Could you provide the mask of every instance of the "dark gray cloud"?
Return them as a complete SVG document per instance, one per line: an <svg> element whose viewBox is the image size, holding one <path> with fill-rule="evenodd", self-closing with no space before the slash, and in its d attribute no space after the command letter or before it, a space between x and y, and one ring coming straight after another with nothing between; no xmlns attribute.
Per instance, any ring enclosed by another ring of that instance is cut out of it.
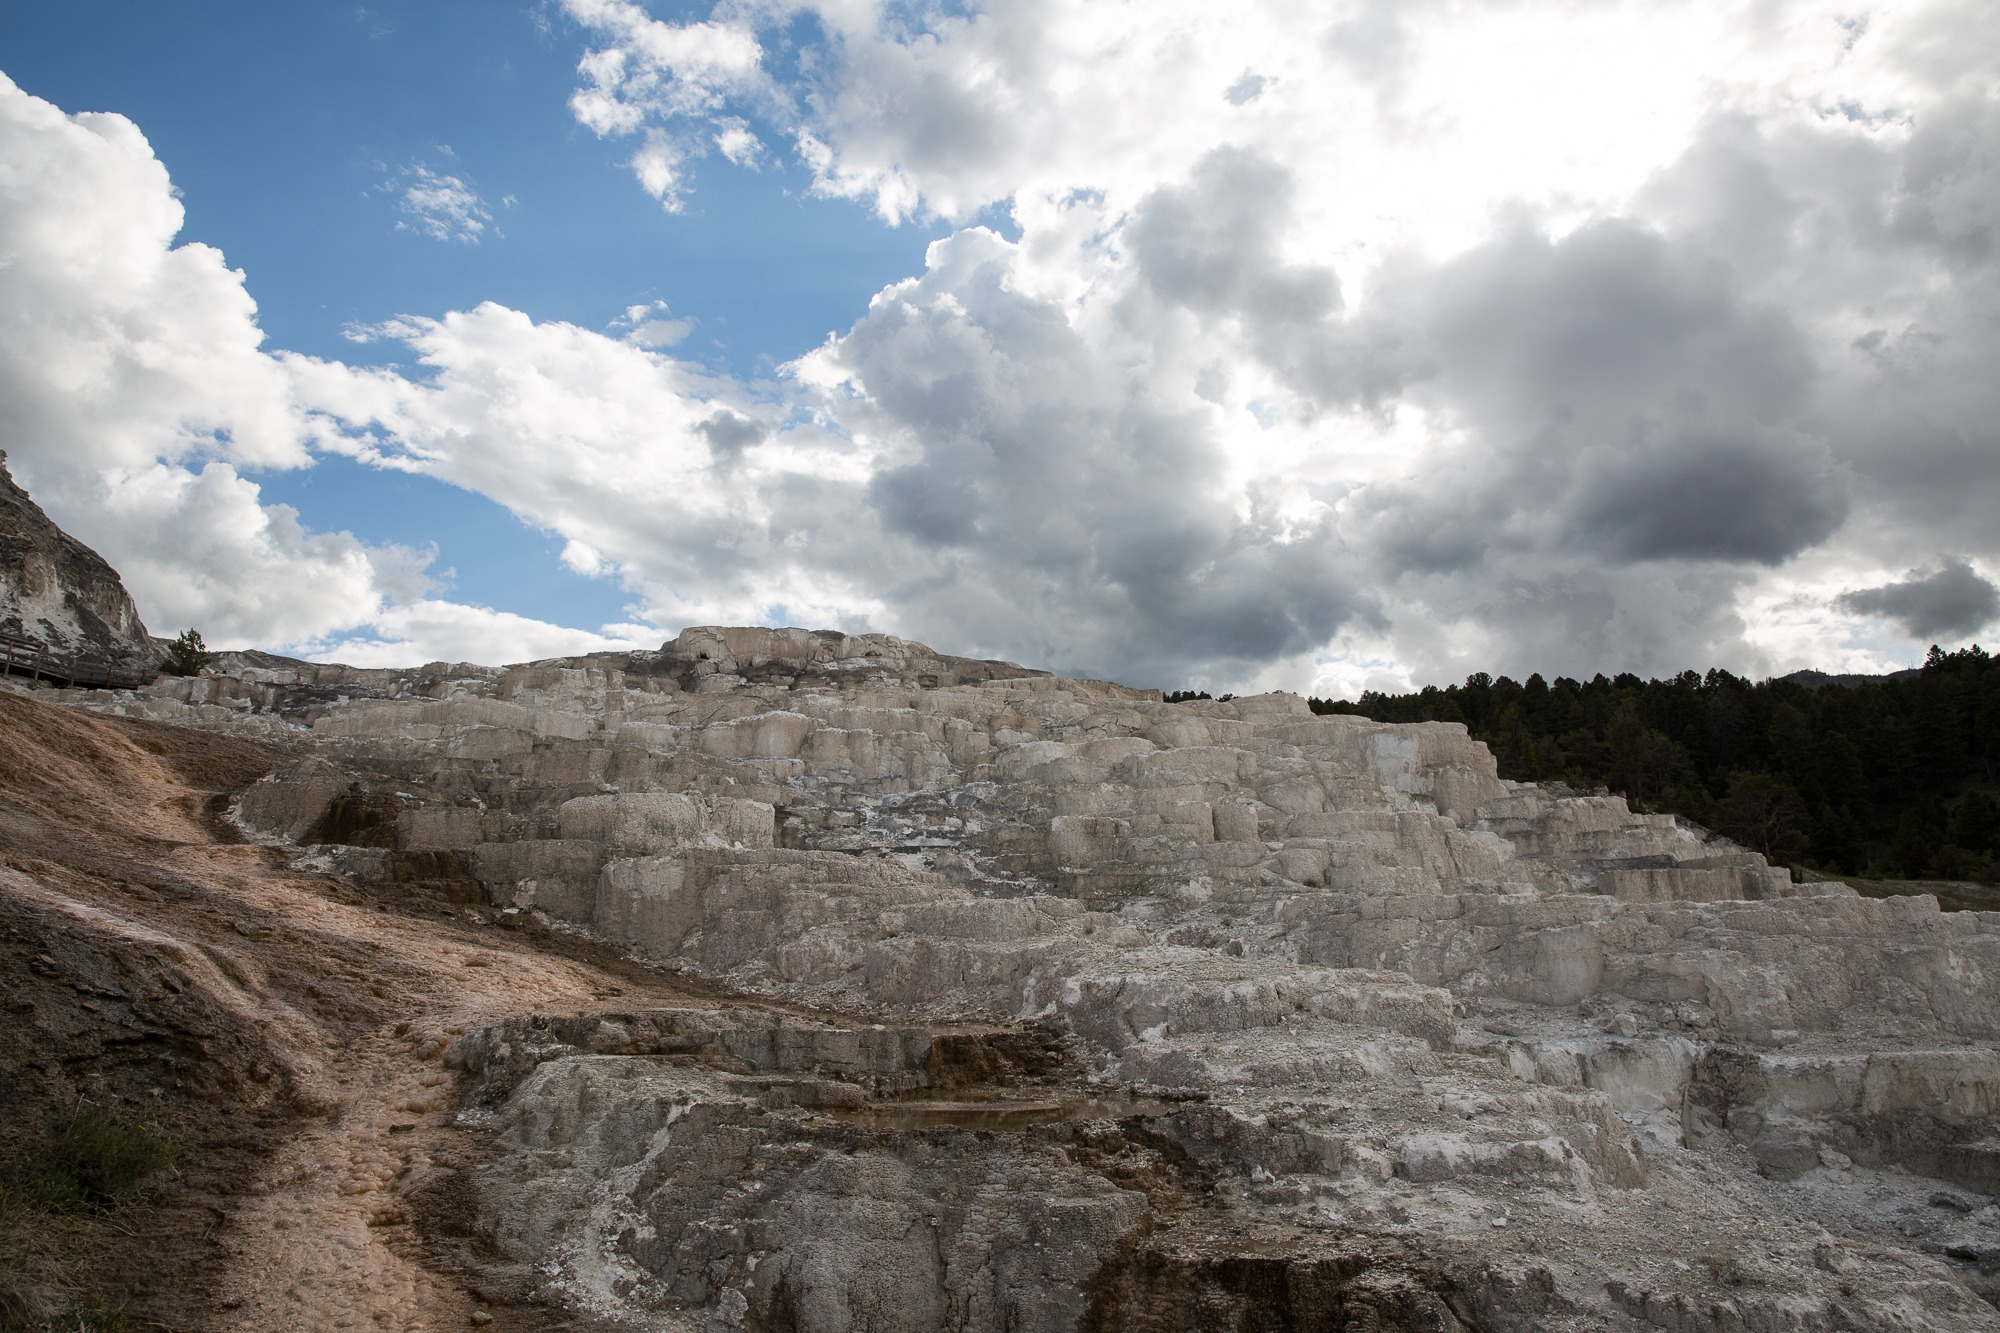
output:
<svg viewBox="0 0 2000 1333"><path fill-rule="evenodd" d="M1226 458L1203 419L1154 395L1143 374L1082 334L1057 303L1022 293L1008 280L1012 252L990 234L966 233L934 248L932 271L882 297L831 351L867 397L848 419L891 448L891 464L876 471L866 490L875 517L901 544L876 556L901 624L922 624L933 639L1072 669L1178 683L1198 674L1245 670L1316 647L1370 603L1355 590L1351 561L1330 518L1299 530L1260 502L1240 513L1224 480ZM1225 304L1241 299L1242 277L1212 246L1189 244L1178 229L1162 270L1189 301ZM1254 219L1215 222L1216 235L1257 235Z"/></svg>
<svg viewBox="0 0 2000 1333"><path fill-rule="evenodd" d="M1726 267L1700 248L1624 219L1589 225L1561 239L1516 230L1437 269L1411 272L1376 318L1397 336L1372 335L1377 346L1400 346L1413 393L1463 423L1467 440L1422 484L1375 485L1352 508L1356 533L1390 571L1431 574L1497 562L1517 576L1537 583L1579 555L1617 562L1716 562L1774 566L1830 538L1851 508L1847 479L1824 442L1794 424L1816 377L1807 341L1781 309L1744 298Z"/></svg>
<svg viewBox="0 0 2000 1333"><path fill-rule="evenodd" d="M870 481L869 496L887 528L927 544L942 546L966 542L974 536L982 505L980 482L934 459L877 473Z"/></svg>
<svg viewBox="0 0 2000 1333"><path fill-rule="evenodd" d="M763 441L769 434L769 427L724 408L696 424L695 429L707 442L713 458L719 464L732 464L740 458L744 450Z"/></svg>
<svg viewBox="0 0 2000 1333"><path fill-rule="evenodd" d="M1510 498L1491 489L1455 488L1444 494L1440 488L1386 481L1362 489L1350 503L1346 524L1359 545L1368 550L1377 564L1395 575L1410 573L1421 575L1453 574L1476 568L1496 544L1507 540L1506 530L1513 507Z"/></svg>
<svg viewBox="0 0 2000 1333"><path fill-rule="evenodd" d="M1746 300L1726 267L1701 250L1632 220L1612 219L1585 226L1560 239L1520 228L1430 274L1416 314L1444 388L1493 424L1519 432L1572 422L1673 416L1765 422L1780 421L1796 408L1815 371L1806 340L1781 308Z"/></svg>
<svg viewBox="0 0 2000 1333"><path fill-rule="evenodd" d="M1473 668L1514 672L1673 671L1717 662L1757 669L1735 601L1760 576L1834 540L1856 506L1854 471L1839 456L1814 412L1827 372L1793 302L1761 291L1697 229L1670 230L1633 218L1609 218L1558 237L1521 225L1441 266L1403 265L1345 340L1383 357L1412 400L1457 426L1456 441L1429 460L1419 476L1364 486L1344 506L1343 535L1390 597L1400 648L1425 680L1450 678ZM1738 194L1742 216L1790 207L1753 162L1721 160L1704 167L1719 194ZM1433 635L1425 621L1457 629Z"/></svg>
<svg viewBox="0 0 2000 1333"><path fill-rule="evenodd" d="M2000 591L1963 559L1947 557L1933 571L1912 570L1905 579L1877 587L1847 592L1834 600L1837 608L1850 614L1886 619L1898 625L1909 637L1921 640L1939 636L1973 635L2000 617Z"/></svg>
<svg viewBox="0 0 2000 1333"><path fill-rule="evenodd" d="M1312 402L1391 400L1399 389L1463 426L1456 450L1419 480L1366 484L1302 539L1232 514L1216 499L1223 460L1215 441L1158 402L1057 306L1016 293L998 249L979 265L943 264L847 334L840 353L907 450L868 486L877 515L950 582L906 581L898 603L927 622L980 606L978 629L1005 643L1060 605L1091 628L1042 638L1047 659L1099 670L1170 654L1197 672L1226 660L1250 666L1309 649L1340 626L1384 614L1360 587L1396 587L1407 618L1435 613L1467 626L1507 667L1549 659L1559 639L1564 669L1681 666L1693 661L1674 645L1726 645L1744 628L1729 609L1736 587L1833 536L1851 509L1850 479L1824 441L1800 425L1821 375L1808 340L1783 304L1757 298L1706 242L1627 219L1604 220L1557 238L1522 225L1440 267L1405 263L1360 318L1345 316L1334 270L1286 256L1296 182L1289 171L1252 151L1212 151L1183 182L1149 193L1118 236L1135 280L1120 312L1124 329L1171 344L1172 322L1261 360ZM1012 568L1035 614L995 609L1004 598L966 594L971 570ZM1740 163L1715 168L1726 189L1749 190L1758 172Z"/></svg>
<svg viewBox="0 0 2000 1333"><path fill-rule="evenodd" d="M1343 303L1339 280L1332 266L1292 261L1283 252L1283 242L1294 221L1296 182L1293 171L1252 150L1232 146L1213 150L1196 163L1185 183L1160 187L1141 199L1119 237L1133 259L1145 291L1171 310L1187 313L1213 335L1229 330L1245 352L1276 373L1314 411L1339 406L1375 407L1393 393L1405 373L1399 331L1380 319L1351 324L1339 318ZM1144 327L1155 314L1128 302L1127 323Z"/></svg>
<svg viewBox="0 0 2000 1333"><path fill-rule="evenodd" d="M1829 537L1848 513L1848 498L1823 445L1778 431L1743 434L1679 436L1641 441L1593 460L1577 497L1572 529L1588 546L1626 560L1702 560L1741 561L1773 566Z"/></svg>
<svg viewBox="0 0 2000 1333"><path fill-rule="evenodd" d="M1942 544L1975 554L1994 552L1991 512L2000 496L2000 385L1988 369L2000 354L2000 270L1990 247L2000 232L2000 160L1993 155L2000 119L1987 97L1958 94L1934 100L1909 119L1909 134L1857 134L1843 118L1774 127L1737 114L1713 117L1687 152L1644 190L1639 204L1680 243L1694 246L1726 266L1730 288L1746 303L1784 310L1798 326L1822 331L1810 381L1790 414L1801 431L1826 443L1892 566ZM1956 69L1942 41L1924 46L1922 61ZM1881 115L1882 108L1854 107L1850 115Z"/></svg>
<svg viewBox="0 0 2000 1333"><path fill-rule="evenodd" d="M1228 147L1215 150L1197 163L1186 185L1162 188L1148 195L1135 211L1122 236L1152 290L1196 313L1243 315L1257 322L1299 325L1324 319L1340 306L1339 286L1331 268L1285 264L1277 252L1291 217L1295 185L1291 171L1250 150Z"/></svg>
<svg viewBox="0 0 2000 1333"><path fill-rule="evenodd" d="M1290 169L1239 147L1210 152L1184 180L1146 195L1115 239L1132 264L1119 327L1137 340L1202 342L1261 361L1315 410L1410 401L1457 428L1421 474L1351 490L1338 518L1288 542L1209 499L1222 462L1214 441L1145 393L1135 368L1053 306L1011 292L1002 265L924 279L957 303L875 312L849 336L872 398L920 448L876 476L869 492L884 522L958 571L1002 562L1024 572L1042 613L1062 605L1092 620L1091 633L1045 644L1053 659L1102 669L1171 652L1197 672L1224 660L1253 665L1306 649L1332 628L1392 615L1411 644L1426 639L1422 621L1458 625L1494 670L1671 670L1717 662L1757 669L1735 599L1759 578L1835 541L1858 506L1948 517L1971 555L1991 554L1992 533L1973 539L2000 476L1989 389L1970 363L1997 338L1971 308L1990 209L1969 112L1956 110L1902 148L1720 116L1643 197L1649 217L1605 218L1558 237L1524 222L1440 266L1409 258L1384 270L1365 311L1348 314L1332 266L1301 262L1287 247L1297 191ZM1946 634L1983 606L1991 586L1963 565L1841 600L1848 613L1889 615ZM1820 331L1861 292L1889 289L1932 263L1960 274L1930 305L1926 321L1829 347ZM1412 662L1455 662L1449 635L1409 651ZM1003 636L1009 613L987 609L982 622Z"/></svg>

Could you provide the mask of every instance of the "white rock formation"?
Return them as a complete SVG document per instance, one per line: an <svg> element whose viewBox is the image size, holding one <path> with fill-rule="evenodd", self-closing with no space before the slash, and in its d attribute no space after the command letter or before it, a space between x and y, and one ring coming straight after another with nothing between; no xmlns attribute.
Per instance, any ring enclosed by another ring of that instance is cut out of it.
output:
<svg viewBox="0 0 2000 1333"><path fill-rule="evenodd" d="M238 817L257 836L310 845L348 870L546 916L747 996L797 1006L523 1023L464 1035L452 1058L473 1077L474 1110L509 1149L481 1182L483 1216L523 1288L656 1328L938 1329L1217 1328L1746 1329L1999 1328L2000 1211L2000 914L1940 912L1932 898L1864 899L1612 798L1505 782L1461 726L1313 716L1296 696L1169 704L1153 692L941 656L904 640L783 630L693 629L656 654L609 655L500 670L436 664L413 673L270 665L92 698L91 707L259 734L301 757L245 794Z"/></svg>

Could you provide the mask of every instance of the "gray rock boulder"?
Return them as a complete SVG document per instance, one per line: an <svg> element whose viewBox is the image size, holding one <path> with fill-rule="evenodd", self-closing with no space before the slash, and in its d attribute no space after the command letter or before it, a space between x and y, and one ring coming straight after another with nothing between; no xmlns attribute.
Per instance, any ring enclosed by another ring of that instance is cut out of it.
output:
<svg viewBox="0 0 2000 1333"><path fill-rule="evenodd" d="M119 661L155 661L161 655L116 571L97 553L59 528L12 478L5 465L6 454L0 450L0 634L34 640L59 654Z"/></svg>

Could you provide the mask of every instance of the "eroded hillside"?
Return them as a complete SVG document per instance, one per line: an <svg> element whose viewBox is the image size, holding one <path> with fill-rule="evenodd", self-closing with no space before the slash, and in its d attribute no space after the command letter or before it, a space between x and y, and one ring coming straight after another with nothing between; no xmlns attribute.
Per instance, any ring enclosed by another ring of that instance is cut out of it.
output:
<svg viewBox="0 0 2000 1333"><path fill-rule="evenodd" d="M4 1326L39 1329L71 1308L122 1307L128 1329L446 1328L464 1326L481 1306L462 1273L430 1256L418 1224L433 1216L446 1234L455 1226L449 1164L467 1136L450 1128L454 1080L440 1057L456 1032L531 1008L590 1013L612 1005L672 1003L687 991L607 956L610 969L538 947L521 932L493 930L409 900L384 901L327 876L292 870L284 853L246 843L223 820L229 797L286 757L268 749L189 729L108 719L0 691L0 939L7 1017L0 1025L0 1150L11 1165L80 1108L94 1106L160 1130L180 1148L175 1166L133 1202L108 1212L7 1214L0 1274ZM532 1310L495 1327L544 1328Z"/></svg>
<svg viewBox="0 0 2000 1333"><path fill-rule="evenodd" d="M892 638L698 629L662 649L502 670L441 664L402 674L236 659L225 673L70 701L156 723L144 736L235 739L229 845L193 812L151 838L218 902L186 947L207 957L348 959L308 984L263 979L241 1037L319 1055L261 1059L303 1117L267 1146L269 1193L223 1205L219 1320L256 1328L241 1276L258 1251L322 1217L352 1224L356 1291L392 1289L390 1326L470 1316L471 1289L500 1317L668 1329L1478 1328L1991 1328L1999 1257L2000 917L1796 882L1755 855L1615 799L1505 782L1461 727L1315 717L1293 696L1169 705L1153 693L952 658ZM10 903L120 894L112 878L19 869ZM161 776L151 815L188 800L189 780ZM130 743L132 724L40 711ZM339 1256L303 1299L339 1300Z"/></svg>

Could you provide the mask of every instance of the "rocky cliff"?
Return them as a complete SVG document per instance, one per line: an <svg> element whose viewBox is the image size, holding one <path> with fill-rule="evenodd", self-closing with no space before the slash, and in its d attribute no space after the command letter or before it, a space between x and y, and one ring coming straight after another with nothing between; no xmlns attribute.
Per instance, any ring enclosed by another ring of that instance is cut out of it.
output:
<svg viewBox="0 0 2000 1333"><path fill-rule="evenodd" d="M12 478L0 451L0 633L32 639L61 654L112 660L154 660L159 654L117 572L94 551L60 529Z"/></svg>
<svg viewBox="0 0 2000 1333"><path fill-rule="evenodd" d="M407 1197L461 1200L447 1245L494 1299L555 1305L608 1326L666 1329L2000 1329L2000 1167L2000 917L1806 882L1710 835L1603 795L1506 782L1461 726L1313 716L1296 696L1169 704L1154 692L950 657L899 639L786 630L694 629L656 651L498 668L439 663L404 673L272 661L76 699L90 708L254 738L295 757L241 794L233 819L293 863L498 927L522 922L611 944L713 998L623 1011L523 1011L423 1047L459 1073L459 1122L489 1145L475 1160L398 1176Z"/></svg>

